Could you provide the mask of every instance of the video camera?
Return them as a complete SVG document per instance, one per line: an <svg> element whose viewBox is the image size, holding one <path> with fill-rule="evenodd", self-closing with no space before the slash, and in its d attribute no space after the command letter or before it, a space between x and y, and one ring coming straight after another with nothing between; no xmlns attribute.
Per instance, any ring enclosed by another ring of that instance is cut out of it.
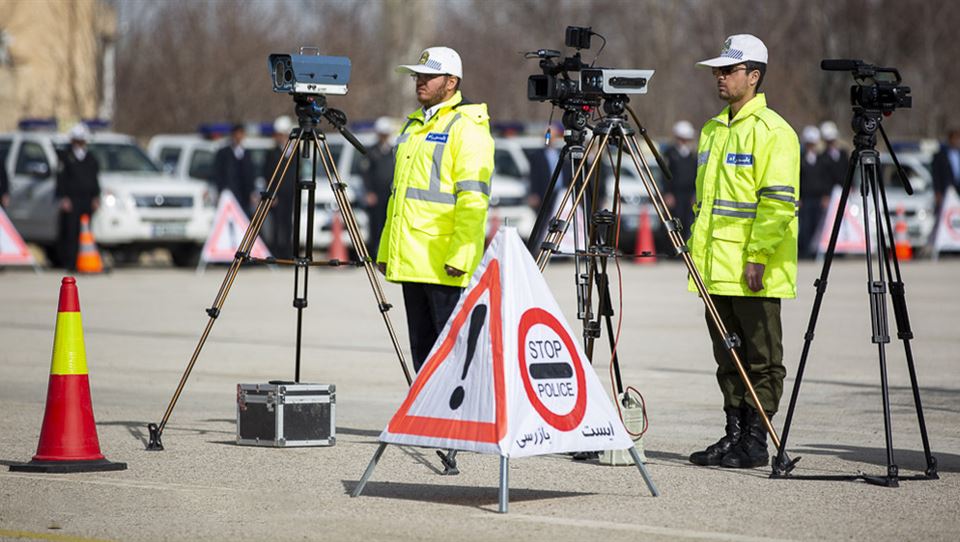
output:
<svg viewBox="0 0 960 542"><path fill-rule="evenodd" d="M823 59L821 63L821 69L827 71L850 71L857 85L851 86L851 104L865 109L878 110L884 113L891 113L898 108L908 108L912 107L911 87L900 85L902 79L897 68L882 68L859 60L841 59Z"/></svg>
<svg viewBox="0 0 960 542"><path fill-rule="evenodd" d="M561 52L550 49L542 49L525 53L525 59L539 58L542 74L532 75L528 78L528 100L533 101L548 101L560 106L599 105L602 99L612 97L622 97L629 94L646 94L648 81L654 75L654 70L623 69L601 68L586 64L582 59L581 50L591 48L591 36L598 35L588 27L568 26L566 30L565 45L578 50L572 57L561 57Z"/></svg>
<svg viewBox="0 0 960 542"><path fill-rule="evenodd" d="M318 47L300 47L300 54L271 54L268 58L268 65L273 81L273 92L299 95L345 95L350 77L351 63L348 57L321 56ZM304 54L308 50L313 50L316 54Z"/></svg>

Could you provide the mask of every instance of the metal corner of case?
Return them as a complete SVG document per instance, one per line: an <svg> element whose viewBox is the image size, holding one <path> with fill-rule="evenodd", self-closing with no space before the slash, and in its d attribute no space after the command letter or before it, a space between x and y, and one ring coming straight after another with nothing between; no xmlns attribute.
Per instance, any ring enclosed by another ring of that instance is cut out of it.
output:
<svg viewBox="0 0 960 542"><path fill-rule="evenodd" d="M334 384L329 384L328 387L330 394L332 395L335 393L336 389L336 385Z"/></svg>
<svg viewBox="0 0 960 542"><path fill-rule="evenodd" d="M330 436L328 440L329 440L329 445L331 445L331 446L336 444L336 437L334 436Z"/></svg>

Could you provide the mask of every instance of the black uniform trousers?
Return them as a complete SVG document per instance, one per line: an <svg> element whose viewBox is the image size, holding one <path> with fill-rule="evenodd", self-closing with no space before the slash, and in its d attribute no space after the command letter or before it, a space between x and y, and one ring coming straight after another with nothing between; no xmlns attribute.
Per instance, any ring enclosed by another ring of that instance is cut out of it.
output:
<svg viewBox="0 0 960 542"><path fill-rule="evenodd" d="M463 290L459 287L424 283L406 282L402 283L414 371L419 372L455 307Z"/></svg>

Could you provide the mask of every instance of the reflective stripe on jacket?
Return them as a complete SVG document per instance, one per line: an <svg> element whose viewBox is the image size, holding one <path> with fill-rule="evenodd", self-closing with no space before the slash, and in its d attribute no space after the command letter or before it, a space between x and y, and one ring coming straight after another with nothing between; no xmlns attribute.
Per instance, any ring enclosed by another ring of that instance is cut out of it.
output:
<svg viewBox="0 0 960 542"><path fill-rule="evenodd" d="M729 106L705 124L701 132L698 150L697 201L694 210L696 216L688 243L692 256L711 294L723 295L792 298L796 296L799 177L800 150L796 133L783 118L766 106L765 96L761 93L744 105L733 120L729 121ZM747 262L764 264L763 289L754 293L745 285L744 270ZM690 290L696 291L691 281Z"/></svg>
<svg viewBox="0 0 960 542"><path fill-rule="evenodd" d="M491 176L494 165L494 143L489 131L489 118L486 105L465 103L459 91L426 122L421 108L410 115L397 141L395 174L386 219L376 260L387 265L387 280L395 282L418 282L465 287L483 254ZM461 277L452 277L446 273L445 265L466 272Z"/></svg>

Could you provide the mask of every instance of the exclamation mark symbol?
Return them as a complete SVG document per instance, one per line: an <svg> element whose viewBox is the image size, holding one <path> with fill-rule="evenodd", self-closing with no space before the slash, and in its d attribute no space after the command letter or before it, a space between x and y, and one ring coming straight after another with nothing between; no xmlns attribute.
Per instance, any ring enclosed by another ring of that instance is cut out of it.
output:
<svg viewBox="0 0 960 542"><path fill-rule="evenodd" d="M467 350L461 380L465 379L477 346L477 341L485 320L487 309L487 305L477 305L471 313L467 342ZM464 401L465 393L463 386L457 386L450 398L449 405L452 410L458 409Z"/></svg>

